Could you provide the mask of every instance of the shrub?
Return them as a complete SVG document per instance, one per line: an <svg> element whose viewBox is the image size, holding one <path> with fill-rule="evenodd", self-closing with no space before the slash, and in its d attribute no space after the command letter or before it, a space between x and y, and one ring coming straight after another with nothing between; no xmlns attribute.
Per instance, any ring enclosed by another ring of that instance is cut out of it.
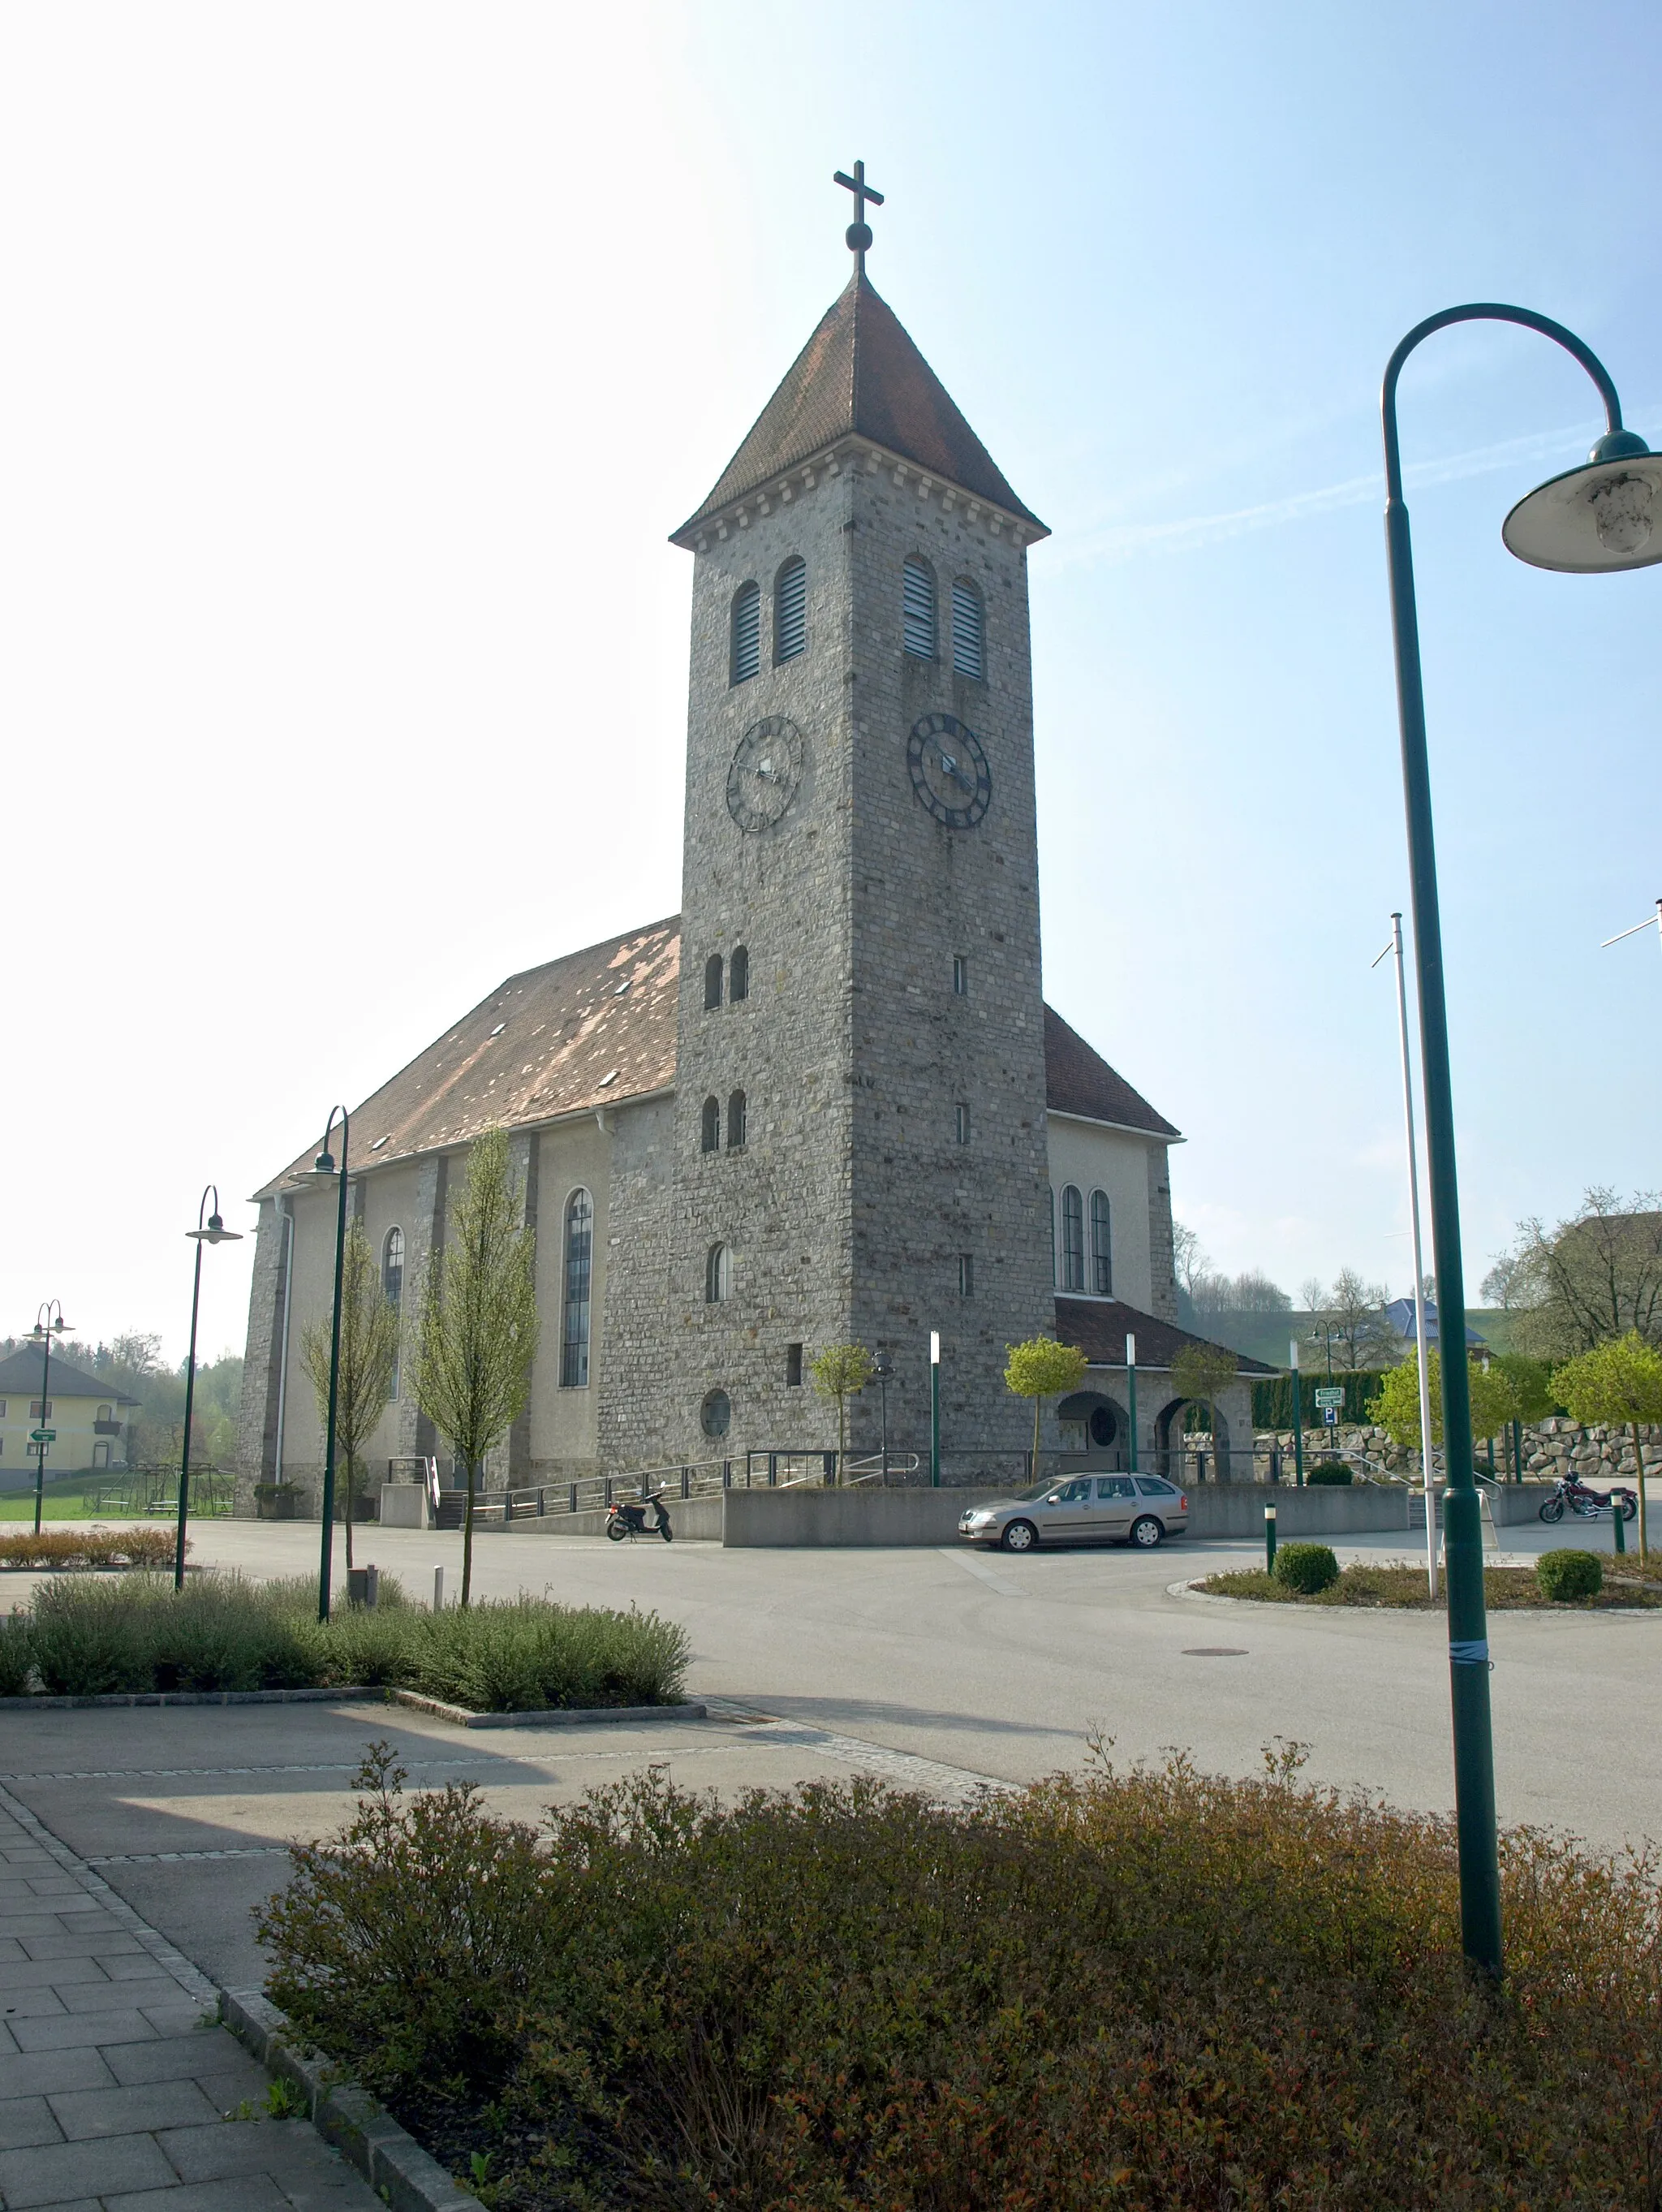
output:
<svg viewBox="0 0 1662 2212"><path fill-rule="evenodd" d="M0 1536L0 1565L16 1567L74 1567L94 1569L123 1566L159 1568L173 1563L176 1539L173 1529L160 1528L110 1528L96 1527L89 1530L26 1532Z"/></svg>
<svg viewBox="0 0 1662 2212"><path fill-rule="evenodd" d="M25 1614L15 1614L0 1618L0 1696L18 1696L28 1693L33 1660L30 1621Z"/></svg>
<svg viewBox="0 0 1662 2212"><path fill-rule="evenodd" d="M1313 1595L1325 1589L1338 1579L1339 1569L1334 1552L1325 1545L1306 1542L1292 1542L1278 1548L1273 1571L1275 1579L1291 1589L1303 1595Z"/></svg>
<svg viewBox="0 0 1662 2212"><path fill-rule="evenodd" d="M1649 2203L1642 2173L1662 2093L1657 2030L1662 1893L1647 1861L1607 1865L1538 1832L1513 1832L1501 1844L1509 1979L1500 1993L1474 1989L1461 1960L1453 1824L1299 1786L1291 1752L1257 1783L1202 1777L1180 1756L1160 1770L1060 1778L967 1808L941 1808L863 1778L720 1804L641 1776L551 1811L544 1832L488 1814L467 1785L405 1797L384 1750L366 1769L357 1818L331 1843L295 1849L293 1879L261 1916L275 1998L326 2055L355 2069L453 2170L484 2160L503 2206L710 2205L828 2212L1162 2206L1384 2208Z"/></svg>
<svg viewBox="0 0 1662 2212"><path fill-rule="evenodd" d="M1305 1479L1307 1486L1351 1486L1354 1481L1354 1471L1348 1463L1318 1463L1308 1469Z"/></svg>
<svg viewBox="0 0 1662 2212"><path fill-rule="evenodd" d="M394 1577L383 1577L375 1610L340 1605L326 1626L316 1621L316 1583L308 1577L260 1586L228 1574L195 1576L177 1593L169 1577L68 1577L37 1591L29 1632L30 1661L45 1692L65 1695L367 1685L403 1686L480 1711L646 1705L678 1701L689 1653L685 1630L652 1613L571 1607L530 1598L432 1613L410 1605Z"/></svg>
<svg viewBox="0 0 1662 2212"><path fill-rule="evenodd" d="M1588 1551L1566 1548L1546 1552L1537 1559L1535 1573L1541 1589L1551 1601L1561 1602L1597 1596L1603 1588L1604 1571L1599 1556Z"/></svg>

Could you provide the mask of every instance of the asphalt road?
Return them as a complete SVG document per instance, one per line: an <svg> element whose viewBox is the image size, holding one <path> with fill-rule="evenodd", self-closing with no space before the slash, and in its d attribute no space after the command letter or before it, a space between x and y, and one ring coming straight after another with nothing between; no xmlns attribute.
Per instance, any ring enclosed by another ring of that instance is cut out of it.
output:
<svg viewBox="0 0 1662 2212"><path fill-rule="evenodd" d="M260 1978L250 1908L282 1878L287 1840L329 1832L349 1809L351 1774L372 1736L392 1741L417 1785L473 1778L500 1809L528 1818L595 1784L655 1763L683 1785L724 1791L870 1768L949 1796L986 1778L1014 1784L1082 1762L1098 1729L1123 1762L1181 1746L1212 1771L1253 1772L1277 1735L1307 1745L1309 1777L1432 1810L1451 1806L1447 1682L1442 1617L1247 1607L1169 1595L1173 1582L1259 1556L1247 1544L1046 1553L1016 1559L964 1550L767 1551L494 1533L477 1540L476 1586L482 1595L543 1590L565 1601L657 1607L690 1631L692 1694L727 1701L706 1722L468 1734L418 1715L355 1705L0 1713L0 1780L204 1971L231 1984ZM1662 1757L1645 1705L1662 1653L1662 1614L1492 1616L1497 1787L1501 1820L1556 1826L1611 1850L1662 1834ZM202 1522L194 1557L262 1576L300 1572L316 1563L315 1528ZM424 1595L440 1560L453 1596L460 1568L458 1537L373 1528L358 1547ZM1521 1550L1567 1540L1566 1531L1507 1532ZM1405 1556L1398 1540L1342 1547L1355 1556ZM1604 1550L1608 1525L1568 1533Z"/></svg>

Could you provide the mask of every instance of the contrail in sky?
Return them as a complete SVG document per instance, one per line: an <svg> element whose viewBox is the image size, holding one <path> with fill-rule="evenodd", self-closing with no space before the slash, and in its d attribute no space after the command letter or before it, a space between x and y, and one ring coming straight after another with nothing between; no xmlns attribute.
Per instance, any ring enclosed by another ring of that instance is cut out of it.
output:
<svg viewBox="0 0 1662 2212"><path fill-rule="evenodd" d="M1169 522L1111 526L1075 540L1062 551L1062 563L1121 561L1141 554L1189 552L1262 530L1278 527L1342 508L1373 502L1383 505L1383 470L1319 489L1237 509ZM1404 467L1404 487L1409 491L1526 464L1557 464L1562 470L1574 467L1601 428L1589 421L1556 431L1538 433ZM1647 421L1662 410L1639 410Z"/></svg>

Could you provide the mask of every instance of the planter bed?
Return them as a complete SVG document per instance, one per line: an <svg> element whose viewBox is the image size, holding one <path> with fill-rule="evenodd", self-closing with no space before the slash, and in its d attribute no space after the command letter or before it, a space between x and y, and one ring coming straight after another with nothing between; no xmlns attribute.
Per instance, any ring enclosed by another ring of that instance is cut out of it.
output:
<svg viewBox="0 0 1662 2212"><path fill-rule="evenodd" d="M383 1576L376 1609L343 1606L326 1625L315 1620L315 1585L309 1581L256 1585L231 1574L202 1573L176 1594L169 1576L58 1577L37 1588L30 1610L0 1621L0 1698L24 1706L59 1699L158 1702L183 1698L409 1697L467 1725L489 1724L489 1717L680 1710L688 1652L685 1632L652 1613L562 1607L543 1599L483 1603L434 1614L405 1601L394 1577Z"/></svg>
<svg viewBox="0 0 1662 2212"><path fill-rule="evenodd" d="M1445 1571L1439 1571L1439 1596L1431 1598L1424 1566L1352 1566L1345 1568L1336 1583L1313 1595L1296 1591L1260 1569L1213 1574L1186 1586L1199 1595L1228 1600L1329 1608L1395 1609L1435 1612L1446 1611ZM1549 1600L1531 1568L1485 1568L1485 1604L1489 1611L1522 1610L1565 1612L1662 1610L1662 1589L1635 1576L1625 1582L1607 1566L1604 1589L1592 1597L1568 1601Z"/></svg>

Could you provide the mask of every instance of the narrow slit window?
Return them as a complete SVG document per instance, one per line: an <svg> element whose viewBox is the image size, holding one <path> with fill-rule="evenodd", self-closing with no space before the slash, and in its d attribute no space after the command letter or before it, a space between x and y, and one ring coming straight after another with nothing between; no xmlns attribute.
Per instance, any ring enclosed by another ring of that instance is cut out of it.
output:
<svg viewBox="0 0 1662 2212"><path fill-rule="evenodd" d="M786 562L778 576L775 589L774 659L780 663L804 653L807 646L806 607L806 571L804 561L798 556Z"/></svg>
<svg viewBox="0 0 1662 2212"><path fill-rule="evenodd" d="M724 963L720 955L712 955L707 961L705 969L704 1011L718 1010L722 1003Z"/></svg>
<svg viewBox="0 0 1662 2212"><path fill-rule="evenodd" d="M955 995L965 996L968 994L968 963L963 956L955 956L953 963L953 991Z"/></svg>
<svg viewBox="0 0 1662 2212"><path fill-rule="evenodd" d="M801 1387L803 1376L803 1345L799 1341L786 1344L786 1386L793 1388Z"/></svg>
<svg viewBox="0 0 1662 2212"><path fill-rule="evenodd" d="M980 593L969 580L959 578L952 585L952 654L955 671L978 681L985 678L984 609Z"/></svg>
<svg viewBox="0 0 1662 2212"><path fill-rule="evenodd" d="M720 1144L720 1109L719 1099L712 1095L704 1101L701 1113L701 1152L710 1153L719 1151Z"/></svg>
<svg viewBox="0 0 1662 2212"><path fill-rule="evenodd" d="M706 1290L706 1304L723 1303L731 1296L731 1266L729 1248L719 1243L710 1247L707 1258Z"/></svg>
<svg viewBox="0 0 1662 2212"><path fill-rule="evenodd" d="M572 1194L566 1208L561 1376L561 1388L585 1388L589 1376L590 1316L592 1261L593 1207L589 1192L580 1188Z"/></svg>
<svg viewBox="0 0 1662 2212"><path fill-rule="evenodd" d="M736 1089L731 1093L728 1106L728 1130L727 1143L729 1150L743 1148L746 1140L746 1097L743 1089Z"/></svg>
<svg viewBox="0 0 1662 2212"><path fill-rule="evenodd" d="M1099 1188L1091 1194L1092 1287L1096 1295L1112 1296L1111 1220L1109 1201L1106 1193Z"/></svg>
<svg viewBox="0 0 1662 2212"><path fill-rule="evenodd" d="M955 1142L961 1146L967 1146L970 1140L970 1109L967 1103L961 1102L955 1105Z"/></svg>
<svg viewBox="0 0 1662 2212"><path fill-rule="evenodd" d="M1083 1212L1081 1194L1076 1186L1065 1186L1063 1194L1063 1289L1068 1292L1083 1291L1085 1286Z"/></svg>
<svg viewBox="0 0 1662 2212"><path fill-rule="evenodd" d="M907 558L903 566L903 639L906 653L929 660L937 658L936 591L933 577L925 563L914 558Z"/></svg>
<svg viewBox="0 0 1662 2212"><path fill-rule="evenodd" d="M748 999L749 961L747 948L741 945L734 949L729 965L729 1002L737 1004Z"/></svg>
<svg viewBox="0 0 1662 2212"><path fill-rule="evenodd" d="M737 684L757 676L760 668L761 637L760 586L752 580L742 586L733 600L730 683Z"/></svg>
<svg viewBox="0 0 1662 2212"><path fill-rule="evenodd" d="M974 1259L972 1255L966 1253L959 1255L958 1264L959 1279L959 1294L967 1298L974 1295Z"/></svg>

